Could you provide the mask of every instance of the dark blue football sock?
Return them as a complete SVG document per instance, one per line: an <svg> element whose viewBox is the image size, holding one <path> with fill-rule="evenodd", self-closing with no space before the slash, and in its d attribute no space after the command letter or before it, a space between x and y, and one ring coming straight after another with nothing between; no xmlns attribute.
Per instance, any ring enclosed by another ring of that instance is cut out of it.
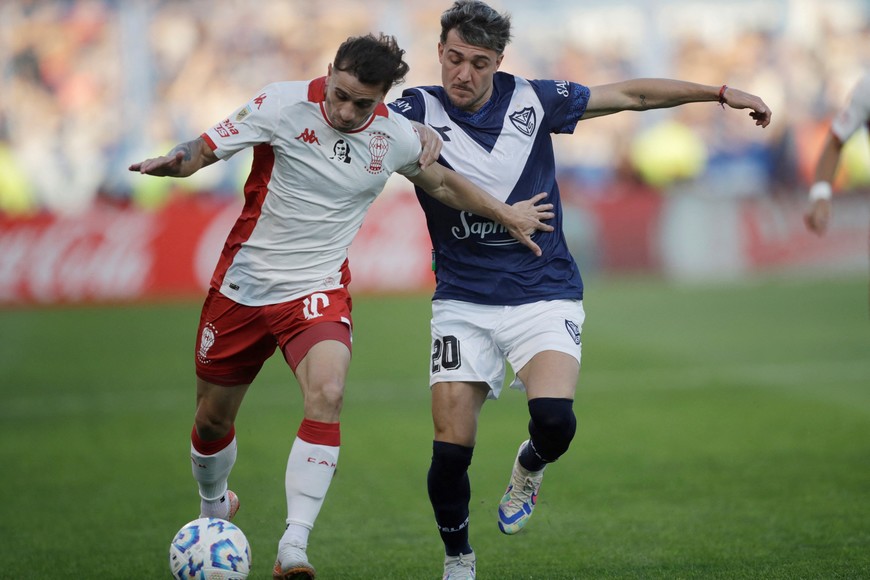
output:
<svg viewBox="0 0 870 580"><path fill-rule="evenodd" d="M471 491L468 470L472 458L473 448L444 442L433 441L433 454L427 480L429 497L434 510L437 525L448 556L455 556L472 552L469 542L469 506Z"/></svg>

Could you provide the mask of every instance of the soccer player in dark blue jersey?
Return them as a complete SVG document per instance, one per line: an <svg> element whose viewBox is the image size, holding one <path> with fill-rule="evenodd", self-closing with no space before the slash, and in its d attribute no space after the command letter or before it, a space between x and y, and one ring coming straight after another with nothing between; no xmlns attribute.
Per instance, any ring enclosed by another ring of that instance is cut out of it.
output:
<svg viewBox="0 0 870 580"><path fill-rule="evenodd" d="M469 542L470 465L481 407L488 398L497 399L504 381L506 360L515 372L514 387L526 389L530 417L528 438L519 447L511 478L497 512L500 531L511 535L522 529L533 511L544 469L567 451L576 429L573 401L580 368L583 309L583 281L562 232L562 211L551 134L572 133L578 121L628 110L641 111L710 100L735 109L748 109L757 126L767 127L772 112L760 98L731 87L705 85L669 79L638 79L592 87L569 81L527 80L499 70L511 32L510 17L477 0L460 0L442 14L438 54L442 72L441 86L411 88L389 106L412 120L429 125L442 136L441 162L508 203L518 203L546 191L555 213L553 233L538 232L534 238L543 252L542 258L531 254L496 223L446 206L417 190L433 245L437 284L432 303L432 351L430 379L434 428L433 456L428 476L428 491L445 549L444 578L474 578L475 557Z"/></svg>

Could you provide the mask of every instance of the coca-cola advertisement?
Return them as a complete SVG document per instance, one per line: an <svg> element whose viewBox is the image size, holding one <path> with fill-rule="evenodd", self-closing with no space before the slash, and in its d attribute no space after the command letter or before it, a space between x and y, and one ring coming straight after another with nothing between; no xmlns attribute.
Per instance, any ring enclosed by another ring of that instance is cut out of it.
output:
<svg viewBox="0 0 870 580"><path fill-rule="evenodd" d="M0 215L0 305L56 304L88 302L110 302L193 297L202 295L207 287L225 239L241 209L241 200L226 201L205 196L179 198L156 212L99 205L75 216L47 215L14 219ZM352 290L360 292L424 290L432 284L430 246L424 220L413 194L406 192L375 202L349 253L353 277Z"/></svg>

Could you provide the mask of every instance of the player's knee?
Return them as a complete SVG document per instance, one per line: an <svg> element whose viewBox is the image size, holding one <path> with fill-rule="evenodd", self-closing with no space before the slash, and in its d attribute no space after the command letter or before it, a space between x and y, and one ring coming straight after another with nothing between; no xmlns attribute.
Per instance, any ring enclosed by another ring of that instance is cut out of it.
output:
<svg viewBox="0 0 870 580"><path fill-rule="evenodd" d="M561 398L539 398L529 401L529 409L530 415L529 432L532 438L535 450L542 460L549 462L553 462L566 452L576 432L576 418L573 411L573 400Z"/></svg>
<svg viewBox="0 0 870 580"><path fill-rule="evenodd" d="M338 421L343 406L344 386L340 381L330 381L317 386L317 388L309 388L306 392L304 399L304 409L307 417L311 417L324 422L334 422Z"/></svg>
<svg viewBox="0 0 870 580"><path fill-rule="evenodd" d="M209 442L219 440L225 438L233 427L233 422L232 418L224 416L218 413L210 412L203 408L199 408L196 413L194 422L197 435L203 441Z"/></svg>
<svg viewBox="0 0 870 580"><path fill-rule="evenodd" d="M430 471L434 471L440 475L449 476L454 476L464 474L468 469L470 465L473 453L473 447L469 447L440 441L433 441L433 453Z"/></svg>

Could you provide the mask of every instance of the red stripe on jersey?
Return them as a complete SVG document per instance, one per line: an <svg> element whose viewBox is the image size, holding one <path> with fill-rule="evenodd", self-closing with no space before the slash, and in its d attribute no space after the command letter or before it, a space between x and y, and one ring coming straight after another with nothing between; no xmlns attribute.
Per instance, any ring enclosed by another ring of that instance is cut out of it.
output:
<svg viewBox="0 0 870 580"><path fill-rule="evenodd" d="M328 423L315 421L304 418L297 433L298 438L311 444L338 447L340 444L340 423Z"/></svg>
<svg viewBox="0 0 870 580"><path fill-rule="evenodd" d="M203 133L201 136L206 143L210 148L214 152L217 148L217 146L207 133Z"/></svg>
<svg viewBox="0 0 870 580"><path fill-rule="evenodd" d="M229 234L226 241L211 281L211 286L217 290L221 287L226 272L244 242L248 240L258 221L268 189L274 165L274 151L271 145L264 143L253 147L254 153L251 171L244 187L245 203L243 210Z"/></svg>

